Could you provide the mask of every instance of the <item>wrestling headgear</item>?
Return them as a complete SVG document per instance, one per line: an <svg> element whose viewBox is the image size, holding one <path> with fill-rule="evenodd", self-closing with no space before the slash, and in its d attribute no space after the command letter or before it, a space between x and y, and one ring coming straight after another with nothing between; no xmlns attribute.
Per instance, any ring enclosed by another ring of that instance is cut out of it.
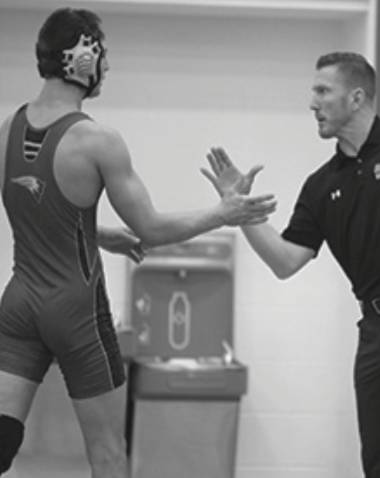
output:
<svg viewBox="0 0 380 478"><path fill-rule="evenodd" d="M89 96L101 80L101 61L105 54L105 50L102 44L104 34L100 27L101 20L96 14L90 11L81 9L62 8L55 11L49 16L40 30L36 46L36 52L39 73L44 78L61 78L64 82L72 83L84 89L85 96Z"/></svg>
<svg viewBox="0 0 380 478"><path fill-rule="evenodd" d="M86 96L89 96L93 89L97 86L101 79L101 72L100 65L104 50L100 42L82 34L78 42L73 48L69 49L63 50L62 55L62 63L63 79L68 82L84 87L86 90Z"/></svg>

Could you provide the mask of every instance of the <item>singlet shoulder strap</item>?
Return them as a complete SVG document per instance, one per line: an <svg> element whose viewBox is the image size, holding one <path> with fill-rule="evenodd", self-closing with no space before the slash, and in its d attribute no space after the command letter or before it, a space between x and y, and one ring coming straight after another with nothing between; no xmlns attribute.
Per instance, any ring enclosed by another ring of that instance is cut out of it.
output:
<svg viewBox="0 0 380 478"><path fill-rule="evenodd" d="M45 127L40 128L29 125L26 114L26 109L29 103L25 103L18 108L15 113L12 121L22 121L27 123L32 129L39 130L47 130L57 127L65 129L76 122L85 119L93 120L88 114L81 111L74 111L67 114L53 121Z"/></svg>
<svg viewBox="0 0 380 478"><path fill-rule="evenodd" d="M19 132L19 127L23 128L24 125L32 130L41 132L46 131L53 131L60 138L63 134L70 126L79 121L87 119L92 121L92 118L87 114L80 111L75 111L67 114L59 118L51 123L45 127L41 128L36 128L29 124L26 114L26 109L29 104L23 104L15 113L12 121L10 133L11 134L14 132Z"/></svg>
<svg viewBox="0 0 380 478"><path fill-rule="evenodd" d="M68 128L77 122L83 120L93 120L90 116L80 111L75 111L67 114L59 118L43 128L35 128L27 121L26 110L27 104L23 104L16 112L12 121L9 134L5 168L6 174L10 172L10 168L17 167L17 163L24 157L26 161L34 162L41 152L49 158L53 157L58 143ZM14 157L10 163L10 156Z"/></svg>
<svg viewBox="0 0 380 478"><path fill-rule="evenodd" d="M76 123L83 120L92 120L90 116L85 113L78 111L76 111L63 116L52 123L47 128L48 133L46 139L44 146L44 154L49 156L52 158L55 152L58 143L64 134L68 129L70 127Z"/></svg>

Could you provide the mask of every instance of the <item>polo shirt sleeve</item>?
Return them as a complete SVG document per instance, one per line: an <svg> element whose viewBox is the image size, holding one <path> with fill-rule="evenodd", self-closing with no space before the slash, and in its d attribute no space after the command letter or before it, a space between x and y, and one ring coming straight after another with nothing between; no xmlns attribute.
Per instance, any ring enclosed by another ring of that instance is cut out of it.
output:
<svg viewBox="0 0 380 478"><path fill-rule="evenodd" d="M324 240L324 236L317 218L315 201L316 197L311 194L311 188L310 177L302 188L294 208L292 215L288 224L282 233L282 237L286 240L299 245L307 247L315 251L315 257L317 256ZM314 201L310 199L314 197Z"/></svg>

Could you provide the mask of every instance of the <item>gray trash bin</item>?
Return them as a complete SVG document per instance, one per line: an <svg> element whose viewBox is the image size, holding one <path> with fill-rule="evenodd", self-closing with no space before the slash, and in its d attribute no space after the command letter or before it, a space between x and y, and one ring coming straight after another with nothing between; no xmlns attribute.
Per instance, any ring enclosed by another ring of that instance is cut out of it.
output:
<svg viewBox="0 0 380 478"><path fill-rule="evenodd" d="M130 377L131 401L133 405L133 422L130 430L131 440L130 462L131 468L131 478L233 478L235 470L236 452L240 402L241 396L247 392L247 368L236 362L225 364L221 361L200 361L189 359L173 359L165 361L139 360L132 364Z"/></svg>

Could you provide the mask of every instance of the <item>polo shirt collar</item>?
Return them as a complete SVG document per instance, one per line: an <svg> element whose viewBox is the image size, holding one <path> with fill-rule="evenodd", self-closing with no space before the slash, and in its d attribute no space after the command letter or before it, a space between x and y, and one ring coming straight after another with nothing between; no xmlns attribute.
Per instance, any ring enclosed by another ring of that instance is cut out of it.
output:
<svg viewBox="0 0 380 478"><path fill-rule="evenodd" d="M380 146L380 118L376 115L373 122L371 129L368 136L366 140L360 149L357 156L353 157L352 156L348 156L343 152L338 143L337 142L336 148L336 152L333 158L332 158L334 162L339 169L350 162L350 160L356 160L359 156L364 160L371 154L374 149Z"/></svg>

